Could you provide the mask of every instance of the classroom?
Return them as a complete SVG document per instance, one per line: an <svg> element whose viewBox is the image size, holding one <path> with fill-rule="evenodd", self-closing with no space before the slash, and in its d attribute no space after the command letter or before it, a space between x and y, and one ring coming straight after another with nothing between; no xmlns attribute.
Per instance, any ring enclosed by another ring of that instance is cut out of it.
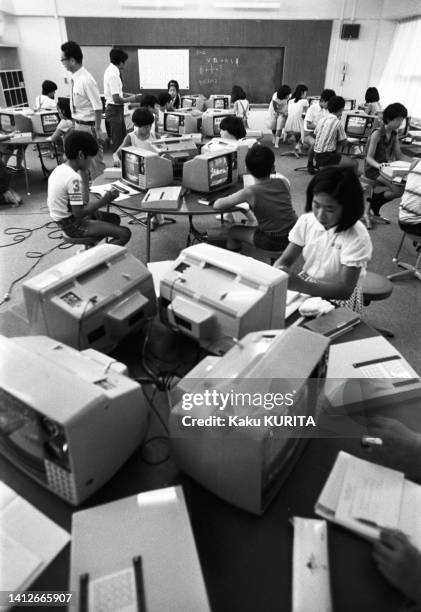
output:
<svg viewBox="0 0 421 612"><path fill-rule="evenodd" d="M421 385L421 2L411 0L223 0L0 0L0 609L56 607L83 611L202 612L389 612L421 609Z"/></svg>

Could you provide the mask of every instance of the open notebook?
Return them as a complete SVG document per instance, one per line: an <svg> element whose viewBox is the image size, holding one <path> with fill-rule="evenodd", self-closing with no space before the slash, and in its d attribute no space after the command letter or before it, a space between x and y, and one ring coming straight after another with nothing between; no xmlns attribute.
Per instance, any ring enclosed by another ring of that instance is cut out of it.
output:
<svg viewBox="0 0 421 612"><path fill-rule="evenodd" d="M384 527L402 530L417 548L421 551L421 486L405 479L403 473L370 462L341 451L338 456L331 472L315 506L315 514L348 528L366 538L372 540L379 538L380 529Z"/></svg>

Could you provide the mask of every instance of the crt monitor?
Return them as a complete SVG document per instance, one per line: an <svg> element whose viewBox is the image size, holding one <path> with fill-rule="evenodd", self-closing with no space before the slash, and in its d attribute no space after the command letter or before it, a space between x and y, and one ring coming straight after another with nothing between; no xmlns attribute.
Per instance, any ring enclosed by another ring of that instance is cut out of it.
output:
<svg viewBox="0 0 421 612"><path fill-rule="evenodd" d="M196 481L227 502L255 514L262 514L277 494L282 484L291 471L305 444L315 430L317 401L325 375L329 339L298 327L292 327L286 330L271 329L248 334L222 357L207 357L180 381L172 394L173 406L169 419L171 455L178 466ZM194 426L194 420L200 418L207 426Z"/></svg>
<svg viewBox="0 0 421 612"><path fill-rule="evenodd" d="M403 138L407 136L410 128L411 117L405 117L398 128L397 132L399 138Z"/></svg>
<svg viewBox="0 0 421 612"><path fill-rule="evenodd" d="M197 110L185 109L181 111L168 111L164 112L163 130L169 134L178 135L200 132L202 123L202 113Z"/></svg>
<svg viewBox="0 0 421 612"><path fill-rule="evenodd" d="M199 98L199 95L195 94L189 94L191 95L186 94L186 95L181 96L181 107L184 108L190 108L195 107L197 106L197 102Z"/></svg>
<svg viewBox="0 0 421 612"><path fill-rule="evenodd" d="M184 163L189 160L194 158L198 154L198 150L197 146L192 138L188 136L180 136L182 137L164 138L152 141L152 144L158 153L172 162L173 166L173 172L174 178L181 178Z"/></svg>
<svg viewBox="0 0 421 612"><path fill-rule="evenodd" d="M257 142L255 138L244 138L239 140L227 139L215 137L207 143L202 149L202 153L210 152L211 153L229 150L235 150L237 154L238 175L241 176L249 171L246 168L245 160L248 150Z"/></svg>
<svg viewBox="0 0 421 612"><path fill-rule="evenodd" d="M236 340L253 331L272 328L283 328L284 324L288 278L287 274L255 259L231 251L227 257L227 250L203 243L184 249L168 270L160 284L160 317L164 323L195 339L210 352L221 353Z"/></svg>
<svg viewBox="0 0 421 612"><path fill-rule="evenodd" d="M218 151L214 153L205 153L197 156L193 159L184 163L182 183L184 187L203 193L212 193L228 187L236 183L238 178L237 152L233 149L222 151Z"/></svg>
<svg viewBox="0 0 421 612"><path fill-rule="evenodd" d="M123 247L111 244L103 244L69 258L28 280L23 284L23 293L31 334L46 334L77 349L93 348L105 352L111 351L127 335L139 331L156 311L156 300L152 277L147 268Z"/></svg>
<svg viewBox="0 0 421 612"><path fill-rule="evenodd" d="M202 120L202 133L203 135L211 138L220 135L220 124L223 118L227 116L231 116L235 115L234 111L211 110L206 111L203 115Z"/></svg>
<svg viewBox="0 0 421 612"><path fill-rule="evenodd" d="M350 113L346 115L345 124L345 132L347 137L360 139L367 138L373 126L374 118L370 116L363 114L356 114Z"/></svg>
<svg viewBox="0 0 421 612"><path fill-rule="evenodd" d="M140 445L146 433L149 409L139 384L128 377L126 367L114 359L92 349L80 352L47 336L34 336L11 338L0 336L0 352L2 364L0 371L0 453L31 478L72 505L78 505L108 481Z"/></svg>
<svg viewBox="0 0 421 612"><path fill-rule="evenodd" d="M52 135L55 131L60 120L58 112L51 111L51 112L42 111L40 112L36 112L31 116L32 124L32 129L34 133L39 135L48 136Z"/></svg>
<svg viewBox="0 0 421 612"><path fill-rule="evenodd" d="M347 99L346 97L345 101L345 105L344 110L347 111L351 111L355 109L356 107L356 100L354 99Z"/></svg>
<svg viewBox="0 0 421 612"><path fill-rule="evenodd" d="M151 151L134 147L126 147L121 150L122 181L136 189L142 190L146 190L153 187L165 186L171 184L173 177L173 169L171 161L160 156L158 153Z"/></svg>
<svg viewBox="0 0 421 612"><path fill-rule="evenodd" d="M10 133L16 130L22 132L32 132L32 123L30 115L26 112L21 111L12 109L4 109L0 111L0 130L6 133Z"/></svg>
<svg viewBox="0 0 421 612"><path fill-rule="evenodd" d="M309 106L310 106L315 103L320 101L320 96L312 96L307 98Z"/></svg>
<svg viewBox="0 0 421 612"><path fill-rule="evenodd" d="M225 94L213 94L209 97L208 104L208 108L213 108L222 110L226 110L230 108L231 102L231 95Z"/></svg>

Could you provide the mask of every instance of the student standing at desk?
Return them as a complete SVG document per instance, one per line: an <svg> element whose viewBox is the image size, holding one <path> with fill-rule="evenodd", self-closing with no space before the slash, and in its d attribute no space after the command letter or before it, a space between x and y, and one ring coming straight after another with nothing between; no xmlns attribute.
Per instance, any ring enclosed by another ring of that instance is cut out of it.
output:
<svg viewBox="0 0 421 612"><path fill-rule="evenodd" d="M105 113L105 118L109 125L111 134L112 148L113 153L119 148L126 134L126 127L124 119L124 103L136 102L137 96L131 95L123 94L123 87L121 78L121 74L125 67L128 55L125 51L119 48L112 48L109 53L110 63L104 73L103 81L106 106Z"/></svg>
<svg viewBox="0 0 421 612"><path fill-rule="evenodd" d="M72 115L76 125L76 129L91 133L98 145L97 153L91 164L91 176L92 180L101 175L105 169L105 165L103 161L103 145L106 135L102 131L101 127L102 115L102 103L99 91L96 82L90 73L82 66L83 58L83 54L79 45L73 41L69 41L61 45L62 56L61 61L65 69L71 73L71 97L70 95Z"/></svg>

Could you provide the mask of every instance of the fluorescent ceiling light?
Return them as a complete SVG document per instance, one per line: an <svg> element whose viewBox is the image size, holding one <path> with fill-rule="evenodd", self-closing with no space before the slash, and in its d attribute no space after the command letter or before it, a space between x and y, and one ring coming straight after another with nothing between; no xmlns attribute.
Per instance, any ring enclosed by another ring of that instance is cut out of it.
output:
<svg viewBox="0 0 421 612"><path fill-rule="evenodd" d="M120 0L120 6L126 8L134 8L153 9L168 8L182 8L186 5L184 0Z"/></svg>
<svg viewBox="0 0 421 612"><path fill-rule="evenodd" d="M244 10L252 9L253 10L280 10L280 2L269 1L259 2L259 0L249 1L226 1L223 0L212 3L215 8L227 9Z"/></svg>

